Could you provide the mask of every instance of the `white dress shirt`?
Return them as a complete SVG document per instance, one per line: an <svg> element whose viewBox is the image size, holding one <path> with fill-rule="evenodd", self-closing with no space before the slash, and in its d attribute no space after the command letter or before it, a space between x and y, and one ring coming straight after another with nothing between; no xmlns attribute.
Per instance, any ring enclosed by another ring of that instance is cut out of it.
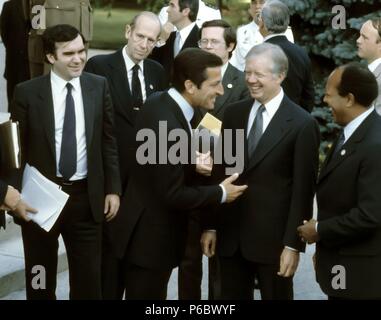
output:
<svg viewBox="0 0 381 320"><path fill-rule="evenodd" d="M373 73L376 69L381 63L381 58L378 58L368 65L368 69Z"/></svg>
<svg viewBox="0 0 381 320"><path fill-rule="evenodd" d="M226 72L229 62L225 63L221 68L221 79L223 79L224 75Z"/></svg>
<svg viewBox="0 0 381 320"><path fill-rule="evenodd" d="M192 128L191 123L190 123L192 119L194 114L194 110L192 106L189 103L176 89L172 88L167 91L170 96L177 104L180 108L186 120L187 120L190 131L192 134ZM227 194L225 189L223 185L221 183L220 185L221 189L223 194L222 193L221 203L224 203L226 200Z"/></svg>
<svg viewBox="0 0 381 320"><path fill-rule="evenodd" d="M177 32L181 33L180 34L179 51L180 52L185 42L195 25L195 22L192 23L186 27Z"/></svg>
<svg viewBox="0 0 381 320"><path fill-rule="evenodd" d="M85 120L81 86L79 77L72 79L69 83L73 86L72 93L75 106L76 128L77 154L77 164L76 173L72 176L71 181L83 179L87 177L87 150L85 128ZM66 85L68 82L60 77L52 71L51 74L51 84L54 110L55 128L55 140L57 177L63 177L59 171L59 165L61 150L62 135L66 104L66 100L67 90Z"/></svg>
<svg viewBox="0 0 381 320"><path fill-rule="evenodd" d="M263 112L263 129L262 133L265 132L265 131L269 124L271 120L279 108L282 101L284 97L284 93L282 88L281 88L279 93L272 99L263 106L265 106L265 110ZM255 100L249 115L247 130L247 138L248 138L250 131L255 119L258 110L261 105L260 101Z"/></svg>
<svg viewBox="0 0 381 320"><path fill-rule="evenodd" d="M128 81L129 83L130 93L132 89L132 82L133 70L132 70L135 65L135 64L130 58L127 54L126 47L128 46L125 46L122 51L123 56L125 63ZM147 96L146 92L146 88L144 78L144 60L141 60L138 64L140 68L138 72L138 76L140 81L142 93L143 100L143 104L145 101Z"/></svg>
<svg viewBox="0 0 381 320"><path fill-rule="evenodd" d="M200 0L199 3L199 8L196 20L196 23L200 29L204 22L217 19L221 19L221 14L219 10L218 9L214 9L206 5L205 4L204 2ZM164 25L168 20L168 14L167 12L168 6L164 6L160 11L159 16L158 14L161 24ZM175 26L173 31L177 30Z"/></svg>

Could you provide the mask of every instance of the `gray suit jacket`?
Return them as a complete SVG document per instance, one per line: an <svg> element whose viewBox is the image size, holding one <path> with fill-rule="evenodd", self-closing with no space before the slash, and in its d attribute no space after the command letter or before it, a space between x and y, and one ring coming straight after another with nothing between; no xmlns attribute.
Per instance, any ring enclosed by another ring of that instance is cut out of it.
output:
<svg viewBox="0 0 381 320"><path fill-rule="evenodd" d="M378 84L378 88L379 92L377 99L375 101L375 108L379 115L380 114L381 116L381 65L380 63L373 73L375 76Z"/></svg>

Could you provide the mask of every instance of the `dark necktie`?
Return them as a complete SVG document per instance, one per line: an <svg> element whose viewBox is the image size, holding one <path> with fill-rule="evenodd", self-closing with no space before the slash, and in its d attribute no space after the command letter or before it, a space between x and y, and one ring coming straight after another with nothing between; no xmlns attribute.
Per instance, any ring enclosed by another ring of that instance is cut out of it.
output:
<svg viewBox="0 0 381 320"><path fill-rule="evenodd" d="M250 159L255 150L258 144L263 132L263 111L265 111L265 109L264 105L261 105L258 110L256 115L252 126L248 137L248 155Z"/></svg>
<svg viewBox="0 0 381 320"><path fill-rule="evenodd" d="M61 150L59 165L59 171L62 175L65 180L69 180L76 172L77 160L77 152L76 129L76 121L74 101L73 97L71 92L73 87L70 83L67 83L67 92L65 108L65 113L62 133Z"/></svg>
<svg viewBox="0 0 381 320"><path fill-rule="evenodd" d="M341 149L345 141L345 138L344 131L341 131L341 133L338 140L336 145L335 148L334 152L332 156L336 156L337 154Z"/></svg>
<svg viewBox="0 0 381 320"><path fill-rule="evenodd" d="M134 64L136 65L131 69L133 70L132 79L132 86L131 91L134 103L133 108L138 108L138 109L142 106L143 102L143 99L141 85L138 74L139 74L139 70L140 68L138 64Z"/></svg>

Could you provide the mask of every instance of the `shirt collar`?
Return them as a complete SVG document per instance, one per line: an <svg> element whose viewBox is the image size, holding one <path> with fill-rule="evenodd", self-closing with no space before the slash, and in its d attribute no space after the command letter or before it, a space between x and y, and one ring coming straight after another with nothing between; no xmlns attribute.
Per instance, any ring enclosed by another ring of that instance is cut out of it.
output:
<svg viewBox="0 0 381 320"><path fill-rule="evenodd" d="M282 101L284 97L284 92L282 88L281 88L279 93L275 97L265 104L265 111L271 120L279 108ZM257 100L254 101L253 107L258 109L262 103Z"/></svg>
<svg viewBox="0 0 381 320"><path fill-rule="evenodd" d="M264 36L264 41L265 41L271 38L278 36L286 36L286 33L278 33L274 34L270 34L265 37Z"/></svg>
<svg viewBox="0 0 381 320"><path fill-rule="evenodd" d="M57 90L62 91L66 88L66 84L69 83L73 86L74 90L79 92L80 90L80 77L73 78L72 80L68 81L65 80L58 75L52 70L51 73L51 82L53 87L59 89Z"/></svg>
<svg viewBox="0 0 381 320"><path fill-rule="evenodd" d="M368 65L368 69L372 72L374 72L376 69L381 63L381 58L378 58Z"/></svg>
<svg viewBox="0 0 381 320"><path fill-rule="evenodd" d="M369 108L369 109L358 116L345 126L343 131L344 133L345 141L344 139L345 143L355 131L361 124L370 114L374 110L374 106L373 106Z"/></svg>
<svg viewBox="0 0 381 320"><path fill-rule="evenodd" d="M125 63L126 64L127 72L131 71L131 70L135 65L135 64L127 54L127 45L123 48L122 52ZM143 74L144 70L143 68L144 66L144 60L141 60L138 64Z"/></svg>
<svg viewBox="0 0 381 320"><path fill-rule="evenodd" d="M180 35L181 39L183 45L185 41L191 32L194 27L196 23L194 22L191 23L191 24L179 31L180 33Z"/></svg>
<svg viewBox="0 0 381 320"><path fill-rule="evenodd" d="M254 29L254 31L259 31L259 26L256 24L254 20L249 24L249 27Z"/></svg>
<svg viewBox="0 0 381 320"><path fill-rule="evenodd" d="M184 115L189 124L192 119L194 114L194 110L193 108L188 102L175 88L172 88L168 90L168 93L173 100L177 103Z"/></svg>
<svg viewBox="0 0 381 320"><path fill-rule="evenodd" d="M226 71L228 67L229 61L228 62L224 64L221 68L221 78L223 78Z"/></svg>

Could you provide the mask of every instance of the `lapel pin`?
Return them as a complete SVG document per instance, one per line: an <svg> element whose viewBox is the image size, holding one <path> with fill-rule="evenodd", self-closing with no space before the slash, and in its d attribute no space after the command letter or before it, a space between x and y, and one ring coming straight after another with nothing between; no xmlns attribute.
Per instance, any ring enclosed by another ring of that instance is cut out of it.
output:
<svg viewBox="0 0 381 320"><path fill-rule="evenodd" d="M233 86L230 82L228 85L227 83L227 88L231 89Z"/></svg>
<svg viewBox="0 0 381 320"><path fill-rule="evenodd" d="M344 148L341 152L341 156L344 156L346 154L346 150Z"/></svg>
<svg viewBox="0 0 381 320"><path fill-rule="evenodd" d="M149 86L152 91L154 88L152 84L149 85Z"/></svg>

